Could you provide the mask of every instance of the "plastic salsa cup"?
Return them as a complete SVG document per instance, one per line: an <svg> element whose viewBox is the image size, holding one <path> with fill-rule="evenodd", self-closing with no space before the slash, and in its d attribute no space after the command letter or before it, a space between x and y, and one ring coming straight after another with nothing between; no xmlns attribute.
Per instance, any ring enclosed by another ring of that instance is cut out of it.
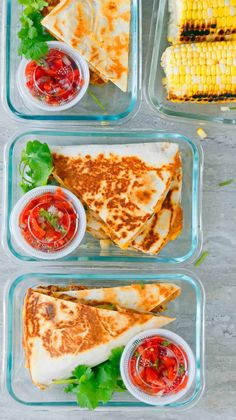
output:
<svg viewBox="0 0 236 420"><path fill-rule="evenodd" d="M12 212L10 220L11 233L19 247L23 248L27 253L37 258L50 259L54 259L61 258L71 253L78 247L84 236L86 228L86 216L85 211L81 203L76 196L67 190L52 186L36 188L25 194L16 204Z"/></svg>
<svg viewBox="0 0 236 420"><path fill-rule="evenodd" d="M38 61L29 60L22 58L17 75L17 86L23 100L27 103L29 107L37 108L48 111L62 111L72 107L80 101L88 88L90 76L88 64L79 53L64 43L57 41L48 41L49 52Z"/></svg>
<svg viewBox="0 0 236 420"><path fill-rule="evenodd" d="M164 405L175 402L184 396L190 388L193 382L195 375L195 361L193 353L188 344L179 336L171 331L159 329L160 330L151 330L141 333L129 342L125 349L121 359L121 376L127 388L133 396L146 403L154 405Z"/></svg>

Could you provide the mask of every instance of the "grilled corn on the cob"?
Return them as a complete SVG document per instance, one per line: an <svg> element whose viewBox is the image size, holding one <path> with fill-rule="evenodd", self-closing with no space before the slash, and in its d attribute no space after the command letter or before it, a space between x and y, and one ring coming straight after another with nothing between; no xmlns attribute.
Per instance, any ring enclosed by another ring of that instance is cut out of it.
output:
<svg viewBox="0 0 236 420"><path fill-rule="evenodd" d="M236 40L236 0L169 0L170 21L169 28L169 41L174 44L179 43L210 41Z"/></svg>
<svg viewBox="0 0 236 420"><path fill-rule="evenodd" d="M166 74L165 82L168 93L168 99L172 101L181 102L217 102L236 101L236 41L225 41L211 43L207 42L191 44L181 44L168 47L164 53L161 62Z"/></svg>

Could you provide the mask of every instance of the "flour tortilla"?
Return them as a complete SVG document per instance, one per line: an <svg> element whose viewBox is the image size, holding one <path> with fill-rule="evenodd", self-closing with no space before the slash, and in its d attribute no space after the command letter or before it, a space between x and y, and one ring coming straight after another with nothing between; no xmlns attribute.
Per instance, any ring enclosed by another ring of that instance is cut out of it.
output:
<svg viewBox="0 0 236 420"><path fill-rule="evenodd" d="M175 319L162 316L140 313L124 310L116 311L98 308L60 299L29 289L25 297L23 313L24 331L23 343L26 357L26 365L29 369L33 383L42 389L52 384L53 380L64 379L70 377L74 368L80 365L95 366L107 360L112 349L127 344L129 340L137 334L145 330L164 326Z"/></svg>
<svg viewBox="0 0 236 420"><path fill-rule="evenodd" d="M112 241L116 243L121 249L126 249L141 231L143 227L153 214L159 212L169 190L174 175L181 166L178 144L172 143L163 143L147 143L119 145L88 145L52 147L54 169L53 174L56 180L63 186L73 191L84 204L88 210L96 214L97 221L102 220L102 228Z"/></svg>
<svg viewBox="0 0 236 420"><path fill-rule="evenodd" d="M95 70L105 81L109 80L119 87L123 91L127 91L128 81L129 42L130 34L130 27L131 5L130 0L62 0L42 21L42 25L55 37L69 45L80 53L88 62L92 70Z"/></svg>

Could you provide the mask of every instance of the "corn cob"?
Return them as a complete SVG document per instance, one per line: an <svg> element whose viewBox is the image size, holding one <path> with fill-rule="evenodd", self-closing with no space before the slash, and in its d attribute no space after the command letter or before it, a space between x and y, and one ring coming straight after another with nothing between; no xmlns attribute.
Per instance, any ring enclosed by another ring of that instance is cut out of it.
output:
<svg viewBox="0 0 236 420"><path fill-rule="evenodd" d="M236 101L236 41L222 41L224 42L185 44L181 44L168 47L164 53L161 62L166 74L165 82L168 93L168 99L172 101L181 102L185 101L196 102L217 102Z"/></svg>
<svg viewBox="0 0 236 420"><path fill-rule="evenodd" d="M174 44L192 42L213 41L236 40L236 0L169 0L170 21L168 38L170 42Z"/></svg>

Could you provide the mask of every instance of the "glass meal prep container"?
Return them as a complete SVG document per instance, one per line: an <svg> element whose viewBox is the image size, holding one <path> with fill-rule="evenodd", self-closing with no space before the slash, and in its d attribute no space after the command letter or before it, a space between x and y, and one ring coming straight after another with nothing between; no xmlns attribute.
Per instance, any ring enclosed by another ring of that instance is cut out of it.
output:
<svg viewBox="0 0 236 420"><path fill-rule="evenodd" d="M115 394L113 398L108 404L99 406L97 410L105 410L134 409L171 411L191 407L198 401L204 390L204 293L202 285L195 275L187 271L180 272L168 271L158 272L153 270L143 271L140 275L140 270L125 271L107 270L105 274L99 269L96 274L84 268L75 274L39 273L20 275L8 283L5 292L5 318L4 322L5 330L4 385L6 393L18 402L33 409L55 409L55 407L79 408L71 395L64 393L62 386L53 386L44 391L39 390L31 381L29 373L25 366L22 344L22 307L25 294L28 288L37 286L54 284L61 286L71 284L84 285L88 287L112 287L134 283L147 282L165 282L174 283L182 288L182 292L180 296L168 304L168 309L164 314L175 317L175 321L168 325L168 329L178 334L186 340L191 347L196 361L196 375L190 390L180 400L161 407L154 407L138 401L127 392Z"/></svg>
<svg viewBox="0 0 236 420"><path fill-rule="evenodd" d="M161 65L161 58L166 48L170 45L167 40L168 32L169 13L168 8L168 0L154 0L152 19L149 41L149 49L147 59L145 75L146 75L146 81L145 85L147 98L151 106L164 118L173 117L177 117L195 122L201 121L206 122L232 124L236 124L236 103L230 102L215 104L217 103L200 104L187 102L185 103L172 102L166 99L167 93L165 86L163 84L163 79L165 75L164 71ZM230 104L235 109L229 110L223 108L230 108Z"/></svg>
<svg viewBox="0 0 236 420"><path fill-rule="evenodd" d="M3 238L3 248L8 254L22 262L37 262L41 264L53 264L53 261L40 260L23 252L13 240L10 230L10 214L16 202L23 194L19 185L20 180L19 165L21 153L27 141L36 139L49 145L60 146L64 145L109 144L119 144L158 142L174 142L179 145L183 166L183 179L182 202L184 221L183 231L179 237L163 248L159 254L152 256L131 250L122 250L113 245L106 249L101 249L99 240L94 238L90 234L86 234L77 251L57 261L57 264L69 264L92 261L97 262L107 262L152 263L156 262L170 264L179 263L197 258L201 248L202 239L201 216L202 167L203 161L201 145L194 143L184 136L177 134L152 131L130 132L82 132L78 133L43 131L31 131L19 135L8 144L5 149L5 202Z"/></svg>
<svg viewBox="0 0 236 420"><path fill-rule="evenodd" d="M3 0L4 4L4 39L3 43L4 47L4 60L2 84L2 90L5 108L9 115L18 120L25 121L31 121L37 123L43 122L48 124L58 122L69 124L118 124L132 117L137 111L139 107L141 93L140 89L141 69L142 65L140 60L141 52L141 45L140 2L136 0L131 1L130 45L129 52L129 64L128 87L127 92L123 92L111 82L100 86L90 85L91 91L106 109L102 110L96 102L87 92L81 101L76 105L73 108L58 112L51 112L27 107L26 103L22 99L17 87L17 78L16 76L21 59L18 55L17 51L19 46L17 34L20 28L19 13L21 9L18 0Z"/></svg>

